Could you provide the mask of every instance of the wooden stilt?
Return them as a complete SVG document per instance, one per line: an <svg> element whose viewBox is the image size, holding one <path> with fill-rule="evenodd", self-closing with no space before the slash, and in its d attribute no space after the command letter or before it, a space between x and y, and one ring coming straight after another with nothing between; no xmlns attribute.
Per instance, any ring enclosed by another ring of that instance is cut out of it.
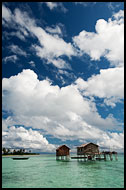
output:
<svg viewBox="0 0 126 190"><path fill-rule="evenodd" d="M110 155L110 160L112 161L113 160L112 155L112 153L108 154Z"/></svg>
<svg viewBox="0 0 126 190"><path fill-rule="evenodd" d="M69 161L70 158L68 154L66 157L67 162L68 161Z"/></svg>
<svg viewBox="0 0 126 190"><path fill-rule="evenodd" d="M117 155L116 153L115 155L115 160L117 161L118 160Z"/></svg>
<svg viewBox="0 0 126 190"><path fill-rule="evenodd" d="M81 163L82 161L82 156L84 155L81 155Z"/></svg>
<svg viewBox="0 0 126 190"><path fill-rule="evenodd" d="M104 152L104 159L106 162L106 154Z"/></svg>

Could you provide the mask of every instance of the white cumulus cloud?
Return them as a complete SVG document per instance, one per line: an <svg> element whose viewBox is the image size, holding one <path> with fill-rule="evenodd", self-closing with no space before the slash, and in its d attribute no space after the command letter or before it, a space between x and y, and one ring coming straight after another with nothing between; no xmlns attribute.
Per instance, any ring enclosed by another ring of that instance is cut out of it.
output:
<svg viewBox="0 0 126 190"><path fill-rule="evenodd" d="M51 152L55 151L55 146L49 143L46 138L44 138L42 134L40 132L32 130L31 128L29 129L28 130L21 126L19 127L11 126L8 130L4 131L2 137L3 135L2 143L3 147L14 148L20 148L31 149L38 150L44 152Z"/></svg>
<svg viewBox="0 0 126 190"><path fill-rule="evenodd" d="M80 32L78 36L73 37L73 41L77 47L79 47L81 54L86 53L93 59L91 60L99 60L101 56L103 56L108 59L111 63L112 65L117 66L123 66L124 60L124 12L125 11L121 10L119 12L113 15L113 17L108 19L108 21L107 21L103 19L99 19L96 23L95 30L96 28L96 33L94 32L88 32L84 30Z"/></svg>
<svg viewBox="0 0 126 190"><path fill-rule="evenodd" d="M108 105L115 106L114 101L115 103L117 102L124 98L124 68L122 67L115 67L117 68L112 68L100 70L100 74L94 75L91 77L86 81L81 78L78 78L75 83L76 83L78 88L82 91L85 96L95 96L101 98L105 98L104 102Z"/></svg>
<svg viewBox="0 0 126 190"><path fill-rule="evenodd" d="M59 138L63 140L88 139L96 140L101 137L104 132L108 130L114 129L122 131L122 127L120 125L112 115L108 115L106 118L102 118L97 111L96 106L92 99L90 99L83 97L78 89L77 85L73 84L61 88L57 86L52 85L48 80L39 81L36 74L32 70L28 69L29 70L24 70L20 73L18 75L12 76L9 78L4 78L2 82L3 98L2 96L3 104L3 109L14 114L8 118L3 120L3 130L6 130L8 126L19 124L29 127L30 126L35 129L41 129L45 131L44 134L49 134L56 138Z"/></svg>

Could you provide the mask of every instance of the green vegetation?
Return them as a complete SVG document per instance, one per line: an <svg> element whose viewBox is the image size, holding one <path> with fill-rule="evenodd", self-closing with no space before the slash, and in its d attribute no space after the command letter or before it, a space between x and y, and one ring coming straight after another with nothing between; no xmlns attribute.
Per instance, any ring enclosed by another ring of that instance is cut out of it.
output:
<svg viewBox="0 0 126 190"><path fill-rule="evenodd" d="M16 150L15 149L12 151L11 152L9 148L2 148L2 154L3 156L8 155L38 155L38 153L31 153L31 151L30 149L27 153L25 150L26 149L22 149Z"/></svg>

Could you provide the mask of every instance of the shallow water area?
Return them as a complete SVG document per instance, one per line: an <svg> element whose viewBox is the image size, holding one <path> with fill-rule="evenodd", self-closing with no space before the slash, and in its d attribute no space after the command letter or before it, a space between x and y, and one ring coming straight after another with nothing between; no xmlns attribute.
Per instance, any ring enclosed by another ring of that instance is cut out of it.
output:
<svg viewBox="0 0 126 190"><path fill-rule="evenodd" d="M56 161L55 155L49 154L42 155L28 156L30 158L27 160L14 160L10 157L2 157L2 187L5 188L124 188L124 154L118 154L118 161L115 160L111 161L110 160L106 161L91 161L85 162L72 159L68 162L62 161Z"/></svg>

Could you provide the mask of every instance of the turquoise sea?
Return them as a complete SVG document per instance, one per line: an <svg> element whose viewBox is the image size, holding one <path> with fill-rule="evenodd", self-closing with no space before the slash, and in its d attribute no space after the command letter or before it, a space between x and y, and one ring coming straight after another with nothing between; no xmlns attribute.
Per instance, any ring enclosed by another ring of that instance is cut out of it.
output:
<svg viewBox="0 0 126 190"><path fill-rule="evenodd" d="M50 155L44 154L46 155L42 155L30 156L28 160L14 160L10 157L2 157L2 188L124 188L124 154L118 154L118 162L114 159L111 161L90 161L86 162L82 161L79 161L72 159L68 162L62 161L56 161L55 155L49 154Z"/></svg>

